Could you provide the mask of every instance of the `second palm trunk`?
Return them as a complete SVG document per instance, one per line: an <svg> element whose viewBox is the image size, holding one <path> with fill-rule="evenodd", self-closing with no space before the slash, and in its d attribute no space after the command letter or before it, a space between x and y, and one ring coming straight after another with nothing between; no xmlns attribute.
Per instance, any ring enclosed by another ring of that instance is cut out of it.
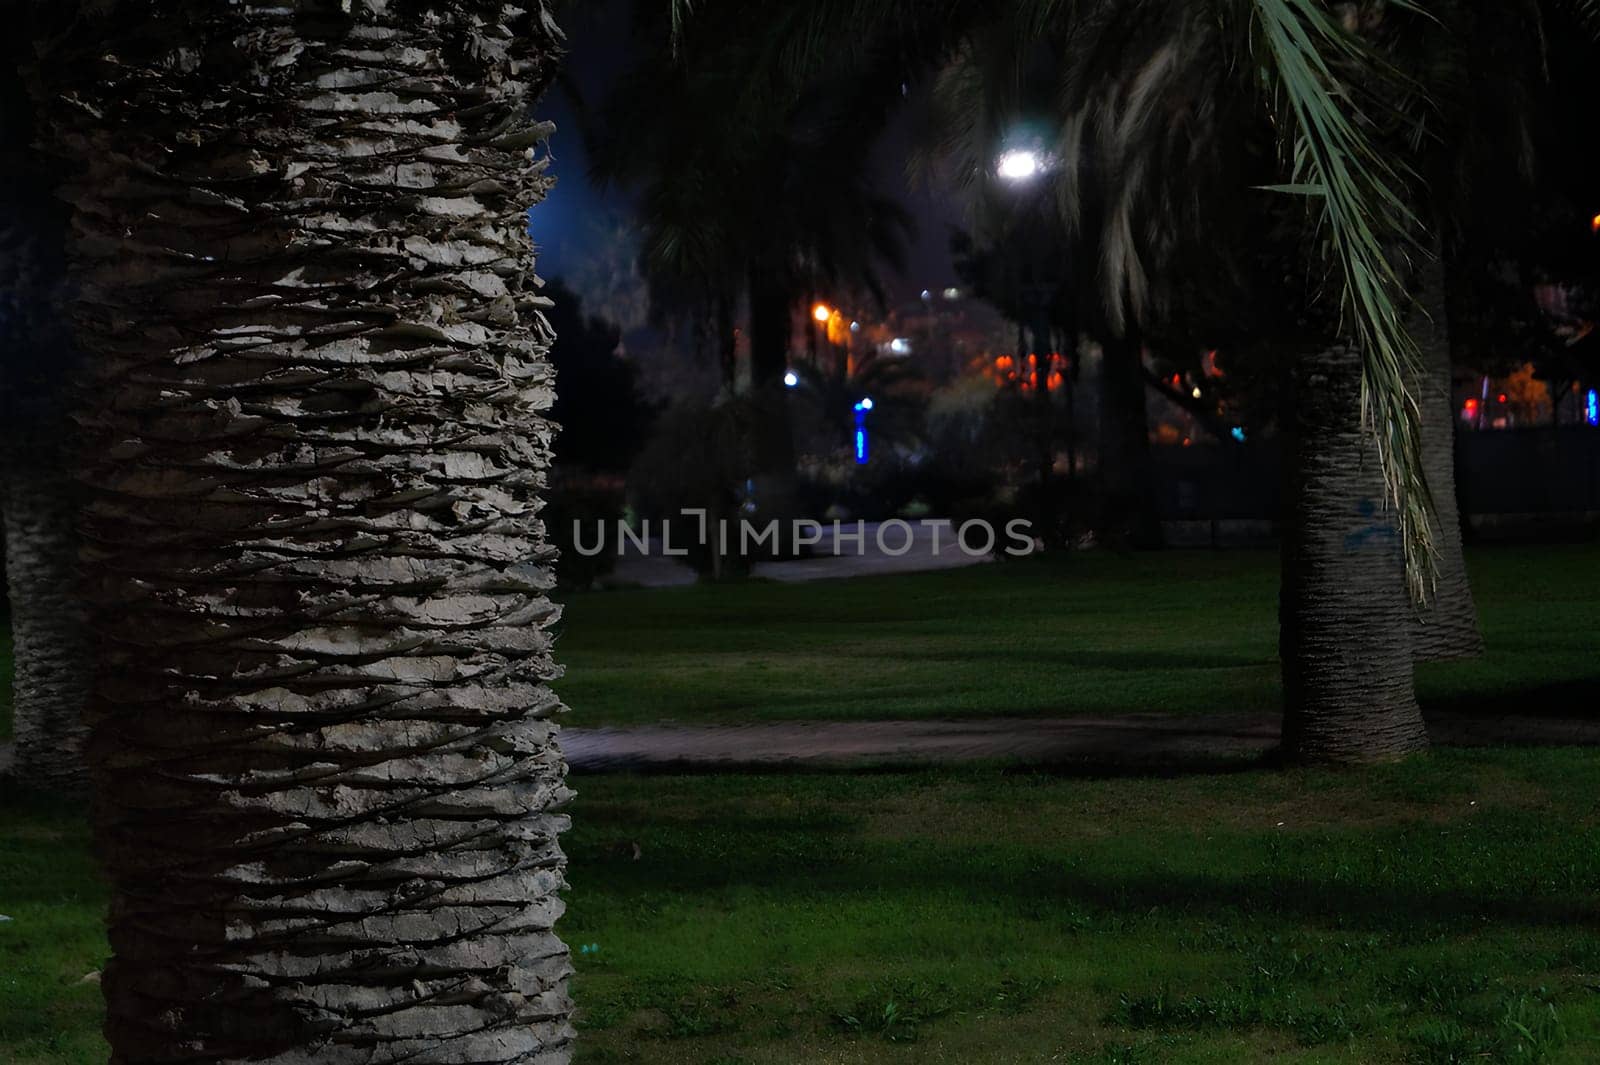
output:
<svg viewBox="0 0 1600 1065"><path fill-rule="evenodd" d="M1290 758L1315 761L1371 761L1400 756L1427 746L1427 734L1414 693L1412 637L1415 614L1405 582L1401 543L1385 504L1384 484L1373 437L1361 422L1361 355L1349 347L1334 347L1297 358L1292 389L1295 415L1288 442L1280 626L1285 707L1284 746Z"/></svg>

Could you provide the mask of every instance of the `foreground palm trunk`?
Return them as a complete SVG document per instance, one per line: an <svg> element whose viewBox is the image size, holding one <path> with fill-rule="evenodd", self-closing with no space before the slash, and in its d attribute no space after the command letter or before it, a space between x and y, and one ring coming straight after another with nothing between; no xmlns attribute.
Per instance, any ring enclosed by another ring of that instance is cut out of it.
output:
<svg viewBox="0 0 1600 1065"><path fill-rule="evenodd" d="M1426 747L1427 736L1414 693L1411 639L1413 611L1406 583L1399 539L1384 509L1384 490L1374 445L1360 424L1360 355L1349 348L1336 348L1297 359L1293 391L1295 419L1287 456L1289 471L1285 508L1280 630L1285 706L1284 745L1286 755L1296 760L1357 762L1393 758Z"/></svg>
<svg viewBox="0 0 1600 1065"><path fill-rule="evenodd" d="M1422 266L1419 297L1425 314L1413 314L1408 324L1419 345L1423 365L1414 384L1420 415L1423 466L1434 507L1433 536L1436 547L1436 584L1432 595L1419 607L1413 631L1414 655L1421 662L1476 657L1484 651L1465 563L1455 477L1455 413L1452 392L1452 365L1448 331L1444 265L1437 255Z"/></svg>
<svg viewBox="0 0 1600 1065"><path fill-rule="evenodd" d="M548 334L537 310L524 212L547 188L527 107L550 74L558 41L542 10L488 0L280 0L274 3L123 0L46 55L39 80L49 142L80 170L65 194L75 210L76 327L92 366L85 540L100 671L90 704L98 834L112 889L107 1033L117 1062L254 1060L277 1063L564 1062L568 1059L567 953L552 929L561 908L564 765L555 741L549 557L536 512L550 452Z"/></svg>

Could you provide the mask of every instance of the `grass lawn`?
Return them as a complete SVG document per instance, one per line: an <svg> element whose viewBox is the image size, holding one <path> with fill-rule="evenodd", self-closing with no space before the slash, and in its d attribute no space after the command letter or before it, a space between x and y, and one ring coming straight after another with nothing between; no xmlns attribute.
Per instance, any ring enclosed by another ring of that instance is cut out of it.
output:
<svg viewBox="0 0 1600 1065"><path fill-rule="evenodd" d="M570 598L558 652L570 671L561 688L575 726L681 721L1075 715L1146 711L1199 712L1278 709L1280 701L1276 645L1277 556L1267 552L1170 552L1122 557L1102 553L1028 560L951 572L791 585L759 581L736 586L591 593ZM1470 567L1489 651L1481 661L1420 668L1418 689L1425 706L1554 713L1586 711L1600 683L1600 545L1487 548L1470 553Z"/></svg>
<svg viewBox="0 0 1600 1065"><path fill-rule="evenodd" d="M1124 556L1102 553L1028 560L939 573L794 584L761 581L715 587L597 592L568 597L558 651L569 672L560 685L572 726L764 720L1089 715L1144 711L1190 713L1278 709L1280 697L1277 658L1277 555L1269 552L1167 552ZM1600 685L1600 545L1487 548L1470 553L1470 567L1489 653L1474 662L1422 666L1417 673L1424 707L1548 713L1586 713ZM10 737L9 691L0 683L0 739ZM9 676L10 634L0 624L0 677Z"/></svg>
<svg viewBox="0 0 1600 1065"><path fill-rule="evenodd" d="M575 947L583 1065L812 1065L816 1063L1289 1063L1579 1065L1600 1060L1600 750L1447 750L1385 768L1089 778L982 767L908 772L578 776L565 937ZM1198 553L1046 560L935 575L791 586L771 584L581 595L570 606L562 646L573 725L655 720L1199 711L1275 707L1275 562L1265 555ZM83 979L102 964L104 891L89 857L84 811L1 791L0 1046L6 1065L102 1062L99 988ZM1595 604L1600 548L1480 550L1471 561L1490 652L1482 662L1424 668L1418 680L1426 703L1466 709L1585 713L1600 677Z"/></svg>
<svg viewBox="0 0 1600 1065"><path fill-rule="evenodd" d="M1545 751L1451 751L1364 772L1296 771L1157 778L1075 779L979 768L911 773L580 777L571 835L570 910L561 927L577 953L576 997L582 1012L580 1064L757 1065L865 1062L1037 1063L1593 1063L1600 1052L1600 753ZM101 963L103 892L92 872L80 812L9 798L0 834L0 937L0 1060L13 1064L101 1062L98 988L81 980Z"/></svg>

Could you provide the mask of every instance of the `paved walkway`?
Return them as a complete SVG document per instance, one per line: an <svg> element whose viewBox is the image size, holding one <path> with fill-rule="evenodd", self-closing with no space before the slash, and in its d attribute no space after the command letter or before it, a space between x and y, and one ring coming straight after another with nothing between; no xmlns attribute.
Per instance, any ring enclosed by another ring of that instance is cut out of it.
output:
<svg viewBox="0 0 1600 1065"><path fill-rule="evenodd" d="M1207 766L1248 761L1272 749L1280 740L1277 714L1235 714L1192 716L1141 714L1106 718L762 723L730 726L687 726L669 725L563 730L562 745L573 768L588 771L661 768L812 767L998 762L1118 767ZM1500 718L1446 714L1428 718L1434 742L1452 746L1513 745L1600 745L1600 722L1558 718Z"/></svg>
<svg viewBox="0 0 1600 1065"><path fill-rule="evenodd" d="M701 726L675 725L563 729L561 742L571 767L584 772L638 769L822 768L990 762L1106 768L1219 768L1247 762L1274 748L1280 738L1277 714L1189 715L1137 714L1106 718L1038 719L1000 718L964 720L801 722ZM1441 714L1428 717L1434 743L1450 746L1529 745L1550 746L1600 746L1600 721L1542 717L1502 717ZM11 767L11 744L0 744L0 776Z"/></svg>
<svg viewBox="0 0 1600 1065"><path fill-rule="evenodd" d="M785 583L954 569L992 562L990 556L968 554L954 542L955 532L949 526L938 531L917 521L909 522L910 537L899 526L885 531L881 546L879 538L880 523L865 523L861 540L853 539L856 528L854 521L842 523L843 538L836 540L831 523L823 523L820 542L813 547L810 557L795 560L758 562L752 566L752 576ZM647 554L626 543L613 572L601 580L604 585L654 588L686 586L697 582L697 576L680 558L667 556L659 538L654 538ZM974 533L974 547L980 544Z"/></svg>

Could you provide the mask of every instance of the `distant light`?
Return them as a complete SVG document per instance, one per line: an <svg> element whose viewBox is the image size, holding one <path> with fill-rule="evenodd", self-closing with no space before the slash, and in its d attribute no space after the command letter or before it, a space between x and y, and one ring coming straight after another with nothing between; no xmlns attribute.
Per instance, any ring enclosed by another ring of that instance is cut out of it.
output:
<svg viewBox="0 0 1600 1065"><path fill-rule="evenodd" d="M835 312L825 304L819 303L813 308L812 315L814 320L820 323L825 323L829 321Z"/></svg>
<svg viewBox="0 0 1600 1065"><path fill-rule="evenodd" d="M1190 447L1194 444L1192 438L1185 437L1182 442L1182 446L1186 448Z"/></svg>
<svg viewBox="0 0 1600 1065"><path fill-rule="evenodd" d="M1591 229L1592 233L1600 234L1600 214L1596 214L1591 221Z"/></svg>
<svg viewBox="0 0 1600 1065"><path fill-rule="evenodd" d="M1037 152L1023 149L1013 149L1005 152L1000 156L997 165L998 176L1004 180L1014 182L1022 182L1030 180L1039 174L1043 168L1041 157Z"/></svg>
<svg viewBox="0 0 1600 1065"><path fill-rule="evenodd" d="M1469 412L1475 412L1478 408L1481 402L1475 397L1471 397L1465 400L1464 408Z"/></svg>
<svg viewBox="0 0 1600 1065"><path fill-rule="evenodd" d="M869 397L862 399L858 405L859 409L866 411L871 411L874 407L874 401Z"/></svg>
<svg viewBox="0 0 1600 1065"><path fill-rule="evenodd" d="M855 460L858 465L865 465L868 460L868 451L867 434L865 429L857 429L855 433Z"/></svg>
<svg viewBox="0 0 1600 1065"><path fill-rule="evenodd" d="M1585 416L1587 424L1591 426L1600 426L1600 391L1591 388L1587 393L1586 399Z"/></svg>
<svg viewBox="0 0 1600 1065"><path fill-rule="evenodd" d="M913 349L911 340L907 338L899 337L893 339L889 345L891 353L895 355L908 355L912 353Z"/></svg>
<svg viewBox="0 0 1600 1065"><path fill-rule="evenodd" d="M849 326L851 333L859 333L862 325L857 321L852 321Z"/></svg>
<svg viewBox="0 0 1600 1065"><path fill-rule="evenodd" d="M929 301L932 297L931 290L925 289L921 291L921 299L924 301Z"/></svg>
<svg viewBox="0 0 1600 1065"><path fill-rule="evenodd" d="M1232 427L1231 432L1232 438L1241 443L1246 442L1247 436L1244 427Z"/></svg>
<svg viewBox="0 0 1600 1065"><path fill-rule="evenodd" d="M946 287L943 292L943 298L948 301L960 300L962 294L960 289L956 287Z"/></svg>
<svg viewBox="0 0 1600 1065"><path fill-rule="evenodd" d="M1197 400L1202 398L1202 390L1199 386L1192 389L1192 397Z"/></svg>
<svg viewBox="0 0 1600 1065"><path fill-rule="evenodd" d="M797 387L799 380L798 375L793 371L789 371L784 374L783 381L786 387L791 388Z"/></svg>
<svg viewBox="0 0 1600 1065"><path fill-rule="evenodd" d="M1508 397L1506 393L1500 393L1497 398L1499 404L1506 404L1508 401Z"/></svg>

